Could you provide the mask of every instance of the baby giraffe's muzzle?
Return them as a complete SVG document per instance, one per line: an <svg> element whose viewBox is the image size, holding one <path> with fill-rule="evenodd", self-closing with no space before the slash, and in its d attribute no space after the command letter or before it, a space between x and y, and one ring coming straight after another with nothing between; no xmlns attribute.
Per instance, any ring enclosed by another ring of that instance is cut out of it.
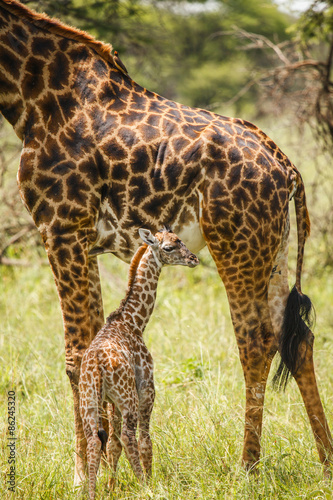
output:
<svg viewBox="0 0 333 500"><path fill-rule="evenodd" d="M188 267L196 267L199 263L199 259L194 254L190 254L188 258Z"/></svg>

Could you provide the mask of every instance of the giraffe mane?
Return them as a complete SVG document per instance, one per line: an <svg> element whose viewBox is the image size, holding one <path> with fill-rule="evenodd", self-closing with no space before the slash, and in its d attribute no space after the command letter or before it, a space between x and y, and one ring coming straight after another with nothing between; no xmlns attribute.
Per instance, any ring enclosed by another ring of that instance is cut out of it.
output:
<svg viewBox="0 0 333 500"><path fill-rule="evenodd" d="M107 321L109 323L121 314L125 306L130 294L141 259L145 252L148 246L146 243L143 243L138 249L134 255L131 262L130 266L129 271L128 283L125 297L120 303L119 307L108 316Z"/></svg>
<svg viewBox="0 0 333 500"><path fill-rule="evenodd" d="M37 27L47 31L64 37L68 39L77 41L85 44L90 47L105 60L116 67L112 53L112 45L97 40L91 35L86 32L73 27L69 26L54 18L50 18L46 13L39 13L30 9L16 0L0 0L0 5L13 14L25 19Z"/></svg>

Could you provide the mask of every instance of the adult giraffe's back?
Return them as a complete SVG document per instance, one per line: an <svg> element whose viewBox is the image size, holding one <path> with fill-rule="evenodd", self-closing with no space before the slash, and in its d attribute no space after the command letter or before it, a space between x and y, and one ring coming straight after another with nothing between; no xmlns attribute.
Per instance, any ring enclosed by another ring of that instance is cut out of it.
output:
<svg viewBox="0 0 333 500"><path fill-rule="evenodd" d="M226 288L246 383L246 416L243 461L249 467L258 462L265 386L272 358L279 348L284 312L289 293L287 278L287 251L289 231L289 197L295 195L299 244L296 301L300 303L300 280L304 243L309 227L303 184L299 173L277 146L258 128L245 121L227 118L171 102L137 85L112 55L108 46L79 31L31 11L16 1L0 0L0 110L24 143L18 177L21 196L42 236L58 290L65 330L66 370L73 388L76 440L76 484L84 477L85 442L79 412L78 379L83 352L104 322L97 259L97 254L110 252L128 262L139 243L137 228L145 226L154 232L165 224L170 224L192 251L196 252L207 243ZM332 453L330 434L317 390L312 361L312 332L301 325L300 346L294 346L303 356L303 363L290 363L288 357L284 358L299 385L311 422L322 462L326 464ZM282 353L291 350L282 346Z"/></svg>

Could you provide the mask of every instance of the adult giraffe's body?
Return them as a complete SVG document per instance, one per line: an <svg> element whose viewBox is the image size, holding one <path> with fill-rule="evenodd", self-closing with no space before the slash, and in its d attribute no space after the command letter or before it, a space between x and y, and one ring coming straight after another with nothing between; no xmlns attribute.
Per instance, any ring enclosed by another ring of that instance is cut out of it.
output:
<svg viewBox="0 0 333 500"><path fill-rule="evenodd" d="M207 244L226 288L246 383L246 418L243 461L250 468L259 458L264 391L271 361L278 348L285 306L289 293L287 278L287 252L289 229L289 196L295 195L299 241L297 283L299 290L303 248L309 227L303 184L300 174L275 144L261 131L250 123L183 106L165 99L140 87L114 61L109 47L92 39L89 35L32 12L16 1L0 0L0 110L24 143L18 177L20 193L42 236L56 283L62 309L65 333L66 369L73 390L76 440L76 483L84 476L85 443L79 411L78 384L82 355L104 321L97 261L97 254L111 252L128 263L139 244L137 228L145 226L154 232L167 222L194 253ZM326 464L332 453L331 439L315 381L312 356L313 335L309 331L300 351L308 343L305 360L295 375L308 412L322 462Z"/></svg>

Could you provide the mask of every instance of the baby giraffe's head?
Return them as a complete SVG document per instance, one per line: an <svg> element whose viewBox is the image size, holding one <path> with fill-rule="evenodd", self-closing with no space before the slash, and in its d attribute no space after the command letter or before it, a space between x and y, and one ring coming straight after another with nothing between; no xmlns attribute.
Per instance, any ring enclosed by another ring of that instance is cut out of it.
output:
<svg viewBox="0 0 333 500"><path fill-rule="evenodd" d="M142 240L151 247L156 263L162 266L165 265L181 265L193 268L199 264L199 260L196 255L189 251L185 245L175 233L173 233L171 229L165 227L165 228L154 235L148 229L139 229L139 233Z"/></svg>

